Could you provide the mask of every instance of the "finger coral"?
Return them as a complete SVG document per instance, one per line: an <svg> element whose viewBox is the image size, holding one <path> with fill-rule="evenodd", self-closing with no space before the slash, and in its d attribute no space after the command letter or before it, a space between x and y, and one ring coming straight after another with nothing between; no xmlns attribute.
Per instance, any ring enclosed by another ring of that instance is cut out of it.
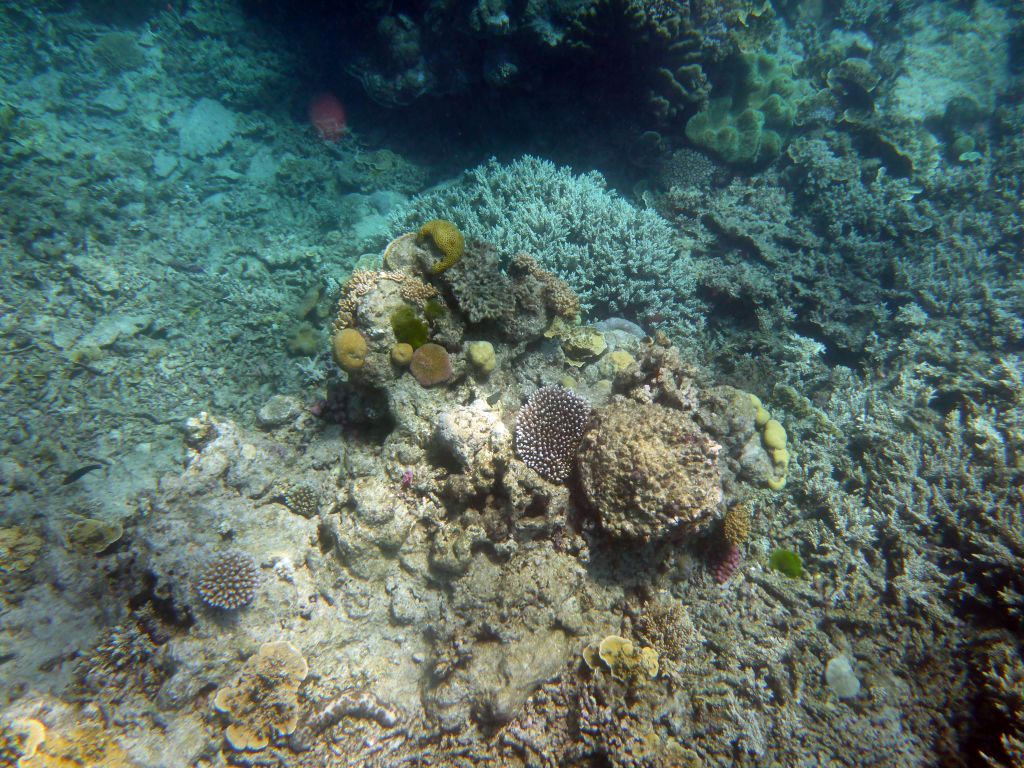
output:
<svg viewBox="0 0 1024 768"><path fill-rule="evenodd" d="M226 610L232 610L245 606L253 600L261 580L258 564L250 555L240 552L230 551L215 556L207 563L196 584L196 588L203 601L211 607Z"/></svg>

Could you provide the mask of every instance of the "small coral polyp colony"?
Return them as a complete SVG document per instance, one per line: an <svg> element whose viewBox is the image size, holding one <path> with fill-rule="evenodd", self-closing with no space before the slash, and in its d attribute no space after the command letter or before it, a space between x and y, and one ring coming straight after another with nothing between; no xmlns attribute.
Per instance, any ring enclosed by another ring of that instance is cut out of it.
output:
<svg viewBox="0 0 1024 768"><path fill-rule="evenodd" d="M505 499L513 520L529 508L547 509L564 521L582 516L597 522L604 537L639 542L702 535L732 507L748 499L758 487L782 490L789 460L785 431L754 395L726 386L700 388L675 347L661 334L650 338L637 325L618 317L589 325L579 323L580 304L568 285L525 254L500 254L488 243L466 242L452 222L435 220L393 241L383 254L381 271L356 271L343 289L333 330L333 357L356 390L371 390L388 401L398 436L405 432L448 471L457 466L467 478L447 482L447 494L456 509ZM487 466L474 466L482 452L467 453L464 436L448 435L457 421L462 430L490 436ZM432 413L436 434L423 436L422 419ZM411 409L417 419L402 418ZM454 420L456 410L468 422Z"/></svg>

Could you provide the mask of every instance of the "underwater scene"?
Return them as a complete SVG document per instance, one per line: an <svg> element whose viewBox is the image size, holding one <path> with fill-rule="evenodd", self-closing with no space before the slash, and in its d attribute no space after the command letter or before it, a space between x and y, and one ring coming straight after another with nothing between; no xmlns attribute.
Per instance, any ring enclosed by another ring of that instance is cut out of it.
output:
<svg viewBox="0 0 1024 768"><path fill-rule="evenodd" d="M722 768L1024 768L1024 2L1001 0L3 0L0 28L0 768Z"/></svg>

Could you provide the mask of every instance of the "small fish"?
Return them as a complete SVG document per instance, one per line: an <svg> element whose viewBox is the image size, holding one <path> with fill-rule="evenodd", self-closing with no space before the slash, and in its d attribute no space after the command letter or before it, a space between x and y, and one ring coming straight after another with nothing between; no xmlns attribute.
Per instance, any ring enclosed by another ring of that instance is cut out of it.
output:
<svg viewBox="0 0 1024 768"><path fill-rule="evenodd" d="M62 483L63 485L67 485L76 481L87 474L97 469L102 469L105 465L96 463L83 466L66 475Z"/></svg>

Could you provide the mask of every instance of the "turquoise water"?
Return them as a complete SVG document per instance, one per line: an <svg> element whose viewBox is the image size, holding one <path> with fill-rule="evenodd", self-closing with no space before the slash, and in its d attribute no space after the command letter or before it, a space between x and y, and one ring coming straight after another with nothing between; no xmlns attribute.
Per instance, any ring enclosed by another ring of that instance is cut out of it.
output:
<svg viewBox="0 0 1024 768"><path fill-rule="evenodd" d="M0 334L4 352L0 378L0 764L28 766L1017 766L1024 760L1021 618L1024 564L1024 224L1024 12L1016 2L647 2L624 0L316 3L5 2L0 10Z"/></svg>

